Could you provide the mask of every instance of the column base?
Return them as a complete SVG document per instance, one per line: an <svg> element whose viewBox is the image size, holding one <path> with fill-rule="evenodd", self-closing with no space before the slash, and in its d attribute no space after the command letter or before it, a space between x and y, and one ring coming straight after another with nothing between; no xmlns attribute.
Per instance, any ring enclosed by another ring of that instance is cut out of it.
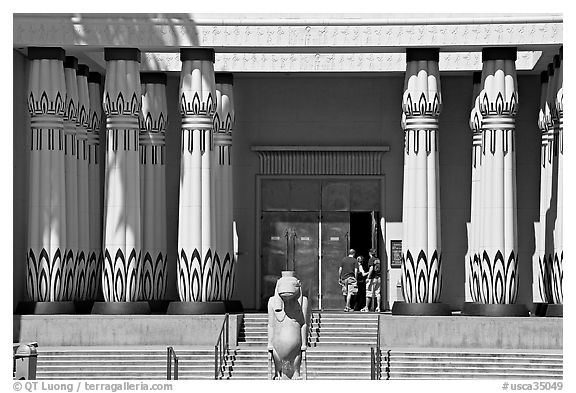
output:
<svg viewBox="0 0 576 393"><path fill-rule="evenodd" d="M23 315L28 314L44 315L59 314L75 314L76 312L75 305L73 301L59 301L55 302L20 302L15 310L15 314Z"/></svg>
<svg viewBox="0 0 576 393"><path fill-rule="evenodd" d="M442 303L410 303L397 301L393 303L392 312L393 315L427 316L447 316L451 315L451 310L446 304Z"/></svg>
<svg viewBox="0 0 576 393"><path fill-rule="evenodd" d="M74 301L74 304L76 309L76 313L79 314L90 314L92 310L94 304L94 300L85 300L81 301Z"/></svg>
<svg viewBox="0 0 576 393"><path fill-rule="evenodd" d="M139 301L135 302L95 302L92 310L92 314L117 315L147 314L150 314L150 307L147 302L143 301Z"/></svg>
<svg viewBox="0 0 576 393"><path fill-rule="evenodd" d="M469 316L478 316L501 317L528 317L529 313L528 308L523 304L492 304L470 303L465 303L462 311L462 315Z"/></svg>
<svg viewBox="0 0 576 393"><path fill-rule="evenodd" d="M530 311L532 316L540 317L544 317L546 316L546 312L548 305L548 303L533 303L532 309Z"/></svg>
<svg viewBox="0 0 576 393"><path fill-rule="evenodd" d="M152 313L159 314L166 314L169 305L171 301L169 300L147 300L148 304Z"/></svg>
<svg viewBox="0 0 576 393"><path fill-rule="evenodd" d="M546 311L546 317L563 317L563 304L548 304Z"/></svg>
<svg viewBox="0 0 576 393"><path fill-rule="evenodd" d="M207 302L186 302L174 301L169 304L166 314L193 315L216 314L224 314L228 312L226 308L225 302L221 301Z"/></svg>

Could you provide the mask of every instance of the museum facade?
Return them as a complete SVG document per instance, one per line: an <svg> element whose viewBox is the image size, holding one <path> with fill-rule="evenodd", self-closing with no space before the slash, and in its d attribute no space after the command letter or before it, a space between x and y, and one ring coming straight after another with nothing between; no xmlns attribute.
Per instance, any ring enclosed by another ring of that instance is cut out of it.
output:
<svg viewBox="0 0 576 393"><path fill-rule="evenodd" d="M282 270L295 270L315 310L341 309L344 305L338 282L338 265L350 247L366 257L374 247L382 262L382 309L391 309L395 301L419 304L445 303L451 310L462 310L465 303L523 305L534 312L534 304L562 304L562 219L563 161L562 16L557 14L301 15L298 19L288 15L15 14L13 62L14 231L13 259L14 311L20 303L94 302L104 305L165 301L195 303L239 300L246 310L263 309Z"/></svg>

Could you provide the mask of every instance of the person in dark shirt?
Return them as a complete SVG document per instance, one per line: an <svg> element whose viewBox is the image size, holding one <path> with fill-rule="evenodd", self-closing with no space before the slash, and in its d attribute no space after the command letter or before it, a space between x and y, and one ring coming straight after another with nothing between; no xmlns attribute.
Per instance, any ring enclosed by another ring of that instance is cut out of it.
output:
<svg viewBox="0 0 576 393"><path fill-rule="evenodd" d="M374 304L374 312L380 312L380 301L381 275L380 276L381 268L381 264L380 260L376 257L376 249L372 248L369 253L370 257L368 264L368 275L366 283L366 290L367 306L361 311L372 311L372 304Z"/></svg>
<svg viewBox="0 0 576 393"><path fill-rule="evenodd" d="M357 291L357 295L355 299L354 311L367 311L365 306L366 304L366 286L367 282L368 270L365 265L364 257L360 254L357 258L357 266L358 270L357 275L357 285L358 289Z"/></svg>
<svg viewBox="0 0 576 393"><path fill-rule="evenodd" d="M345 311L347 312L351 310L350 304L352 295L357 293L357 283L356 279L357 271L357 262L355 258L355 249L350 249L347 257L343 258L339 267L339 282L342 287L342 293L346 298L346 302Z"/></svg>

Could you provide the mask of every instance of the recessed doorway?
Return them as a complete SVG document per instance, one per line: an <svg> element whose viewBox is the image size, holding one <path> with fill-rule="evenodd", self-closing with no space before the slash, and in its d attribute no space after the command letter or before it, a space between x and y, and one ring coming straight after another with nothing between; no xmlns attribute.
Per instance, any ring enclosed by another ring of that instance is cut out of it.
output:
<svg viewBox="0 0 576 393"><path fill-rule="evenodd" d="M304 294L308 296L312 309L333 310L343 308L344 304L340 286L338 282L338 268L342 258L346 256L349 249L353 248L367 260L369 248L383 248L383 238L378 226L382 201L383 177L372 176L368 178L309 177L291 178L263 178L258 182L260 190L260 202L258 226L259 234L259 276L260 308L265 310L269 296L273 295L276 281L280 276L282 270L294 270L302 283Z"/></svg>

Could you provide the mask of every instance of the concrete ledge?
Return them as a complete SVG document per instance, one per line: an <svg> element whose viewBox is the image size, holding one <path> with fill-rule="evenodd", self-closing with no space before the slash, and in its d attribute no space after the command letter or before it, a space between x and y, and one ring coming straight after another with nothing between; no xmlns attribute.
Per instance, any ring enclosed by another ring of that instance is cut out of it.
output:
<svg viewBox="0 0 576 393"><path fill-rule="evenodd" d="M42 346L80 346L131 345L215 345L223 323L224 315L198 315L194 316L180 315L13 315L13 342L29 342L36 341ZM238 330L243 317L242 314L229 315L230 331L230 346L236 346Z"/></svg>
<svg viewBox="0 0 576 393"><path fill-rule="evenodd" d="M540 350L563 350L562 318L498 317L437 316L397 316L381 315L380 337L382 348L440 348L481 349Z"/></svg>

